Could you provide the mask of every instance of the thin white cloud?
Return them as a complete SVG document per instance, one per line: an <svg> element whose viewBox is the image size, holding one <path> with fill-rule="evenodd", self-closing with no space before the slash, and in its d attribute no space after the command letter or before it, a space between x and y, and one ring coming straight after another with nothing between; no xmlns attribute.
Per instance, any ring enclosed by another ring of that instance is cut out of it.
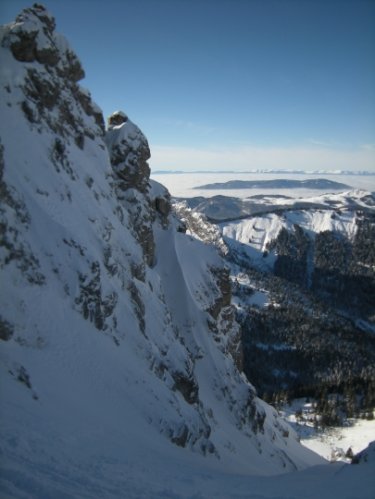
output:
<svg viewBox="0 0 375 499"><path fill-rule="evenodd" d="M320 169L325 170L368 170L375 171L375 150L368 147L346 150L316 146L306 147L281 147L265 148L250 146L242 146L227 148L220 147L216 148L198 148L159 146L152 146L151 166L153 170L184 170L188 171L195 170L238 170L261 169L291 169L314 170Z"/></svg>
<svg viewBox="0 0 375 499"><path fill-rule="evenodd" d="M315 146L318 146L326 148L326 147L333 148L338 146L337 142L333 141L326 141L319 139L311 138L307 141L311 144Z"/></svg>

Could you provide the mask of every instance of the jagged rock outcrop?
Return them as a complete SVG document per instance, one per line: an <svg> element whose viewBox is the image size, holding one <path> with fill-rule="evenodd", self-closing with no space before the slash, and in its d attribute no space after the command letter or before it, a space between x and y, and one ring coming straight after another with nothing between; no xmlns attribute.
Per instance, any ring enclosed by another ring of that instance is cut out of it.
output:
<svg viewBox="0 0 375 499"><path fill-rule="evenodd" d="M18 61L27 62L31 62L35 61L50 66L54 66L58 63L60 58L59 53L52 35L56 27L54 18L50 16L42 5L35 3L32 9L26 9L16 18L16 22L8 34L4 39L3 46L9 46L14 56ZM78 60L72 53L72 59L74 56L78 71L76 82L84 76L83 70ZM39 30L40 26L39 21L44 25L43 31ZM26 29L25 23L29 24Z"/></svg>
<svg viewBox="0 0 375 499"><path fill-rule="evenodd" d="M143 249L144 258L147 265L152 266L155 262L155 244L153 230L153 224L158 217L163 226L167 227L169 223L168 218L171 212L171 202L170 195L166 189L156 182L150 182L150 169L147 161L150 157L150 152L147 140L141 131L128 117L123 111L117 111L108 118L108 129L105 135L105 141L107 145L114 174L114 184L118 198L124 206L131 217L131 222L133 233Z"/></svg>
<svg viewBox="0 0 375 499"><path fill-rule="evenodd" d="M108 129L106 135L106 141L110 154L111 163L114 171L119 179L118 184L123 190L134 188L145 194L148 187L150 174L150 169L147 161L150 157L150 152L147 140L143 134L137 126L129 120L125 113L119 111L112 114L108 120Z"/></svg>
<svg viewBox="0 0 375 499"><path fill-rule="evenodd" d="M35 4L33 8L25 9L16 19L15 23L8 25L1 42L2 47L9 49L16 61L29 63L37 62L41 65L27 64L23 66L23 75L21 107L27 120L31 123L41 132L47 129L51 129L61 136L64 140L51 145L51 155L55 156L56 163L64 163L64 152L66 145L65 141L69 142L73 139L82 150L85 139L92 139L99 134L104 133L104 123L101 111L91 100L88 91L78 86L77 82L85 76L80 62L64 37L55 32L55 20L42 5ZM8 93L15 91L11 76L8 72L8 79L5 83ZM85 115L94 117L94 122L90 123L85 119ZM65 163L62 168L70 168Z"/></svg>

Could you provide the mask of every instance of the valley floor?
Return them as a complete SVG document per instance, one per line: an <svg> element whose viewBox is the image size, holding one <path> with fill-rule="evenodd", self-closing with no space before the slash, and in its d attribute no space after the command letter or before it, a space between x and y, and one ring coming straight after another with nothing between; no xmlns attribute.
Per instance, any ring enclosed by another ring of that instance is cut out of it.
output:
<svg viewBox="0 0 375 499"><path fill-rule="evenodd" d="M347 462L348 460L345 456L346 452L351 448L353 453L356 454L366 448L369 443L375 440L375 420L370 421L362 420L349 420L348 426L340 427L335 427L329 428L322 432L317 432L313 433L308 436L301 436L301 443L305 446L317 453L326 459L332 461L337 460Z"/></svg>
<svg viewBox="0 0 375 499"><path fill-rule="evenodd" d="M371 420L349 418L342 427L315 428L312 420L314 416L311 403L306 402L306 399L296 399L289 405L285 405L280 412L286 420L293 428L299 436L303 445L320 455L329 461L335 461L352 462L346 455L347 451L351 449L354 455L360 452L364 449L373 441L375 441L375 418ZM296 414L298 410L302 411L303 419L297 421Z"/></svg>

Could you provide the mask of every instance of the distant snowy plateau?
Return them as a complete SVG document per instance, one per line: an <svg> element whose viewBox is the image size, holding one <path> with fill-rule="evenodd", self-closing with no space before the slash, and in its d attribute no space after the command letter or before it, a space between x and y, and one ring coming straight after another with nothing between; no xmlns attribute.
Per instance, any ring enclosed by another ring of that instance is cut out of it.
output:
<svg viewBox="0 0 375 499"><path fill-rule="evenodd" d="M369 447L355 465L330 463L300 444L297 434L272 407L260 399L243 371L243 348L237 314L238 302L232 297L230 272L220 253L224 248L187 232L186 223L172 209L171 196L162 185L150 179L148 142L137 126L122 111L112 114L106 130L101 111L92 101L89 92L77 84L84 76L83 67L64 37L55 32L55 21L41 4L22 11L15 22L0 28L0 190L1 195L0 382L0 497L5 498L247 498L251 499L270 498L373 498L375 490L374 449ZM258 235L250 251L263 252L269 235L278 231L274 214L265 221L249 221ZM316 226L342 226L349 235L355 233L355 221L344 211L333 218L324 211L310 222ZM239 241L249 228L228 224L223 234ZM308 216L291 213L281 224L308 223ZM355 197L355 202L370 209L365 193Z"/></svg>
<svg viewBox="0 0 375 499"><path fill-rule="evenodd" d="M260 188L269 189L288 189L303 188L320 190L328 188L334 190L349 188L349 186L345 184L325 179L321 179L316 179L299 180L293 179L258 180L233 180L222 183L221 182L217 182L196 187L196 189L216 189L214 190L223 189L262 189Z"/></svg>

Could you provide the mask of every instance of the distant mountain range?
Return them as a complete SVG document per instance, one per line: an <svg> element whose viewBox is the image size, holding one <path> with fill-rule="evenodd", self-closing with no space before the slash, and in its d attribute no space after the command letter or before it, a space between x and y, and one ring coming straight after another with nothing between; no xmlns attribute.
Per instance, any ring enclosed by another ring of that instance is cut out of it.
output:
<svg viewBox="0 0 375 499"><path fill-rule="evenodd" d="M292 189L301 188L322 190L329 189L337 190L346 189L350 189L349 185L325 179L318 178L318 179L297 180L293 179L283 179L261 180L232 180L225 182L219 182L207 184L195 187L195 189L257 189L261 188L276 189Z"/></svg>
<svg viewBox="0 0 375 499"><path fill-rule="evenodd" d="M276 169L253 169L251 170L242 171L234 170L203 170L195 171L173 170L157 170L152 172L153 175L164 174L186 174L190 173L215 174L221 173L222 174L261 174L296 175L294 174L303 175L342 175L365 176L375 176L375 171L361 170L356 171L352 170L308 170Z"/></svg>

